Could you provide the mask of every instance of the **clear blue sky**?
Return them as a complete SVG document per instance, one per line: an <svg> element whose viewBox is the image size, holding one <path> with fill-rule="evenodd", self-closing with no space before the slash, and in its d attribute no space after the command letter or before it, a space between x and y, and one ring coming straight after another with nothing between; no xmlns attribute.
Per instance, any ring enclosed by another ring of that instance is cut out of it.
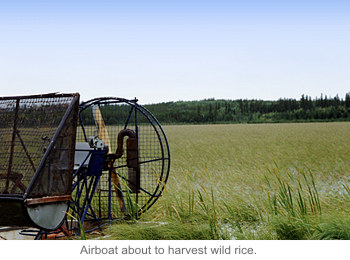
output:
<svg viewBox="0 0 350 260"><path fill-rule="evenodd" d="M345 93L350 91L350 1L299 1L256 1L190 0L156 1L152 0L134 1L103 0L97 1L67 1L63 0L39 1L0 1L0 96L46 93L51 92L80 92L83 100L101 96L138 97L141 103L214 98L236 99L241 98L276 99L282 97L299 98L303 93L314 97L322 94L344 97Z"/></svg>

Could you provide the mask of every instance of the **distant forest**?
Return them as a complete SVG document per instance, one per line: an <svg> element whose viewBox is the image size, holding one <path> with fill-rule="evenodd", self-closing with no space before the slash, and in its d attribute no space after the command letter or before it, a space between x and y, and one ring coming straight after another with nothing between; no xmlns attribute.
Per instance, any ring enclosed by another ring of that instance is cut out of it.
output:
<svg viewBox="0 0 350 260"><path fill-rule="evenodd" d="M161 103L146 105L143 106L151 111L162 124L187 124L222 123L262 123L295 122L332 121L349 121L350 117L350 91L343 99L338 96L333 97L321 96L314 99L306 95L302 95L299 100L293 99L281 99L274 101L240 99L234 100L222 100L208 99L197 101L182 101Z"/></svg>

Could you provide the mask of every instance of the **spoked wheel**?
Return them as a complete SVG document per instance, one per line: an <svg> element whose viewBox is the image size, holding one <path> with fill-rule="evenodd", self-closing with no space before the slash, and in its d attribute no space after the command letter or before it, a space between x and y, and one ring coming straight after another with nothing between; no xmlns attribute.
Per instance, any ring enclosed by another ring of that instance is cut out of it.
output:
<svg viewBox="0 0 350 260"><path fill-rule="evenodd" d="M128 218L138 218L152 206L161 195L167 182L170 166L170 154L167 139L161 126L155 117L146 109L137 103L137 100L130 100L118 98L96 98L81 104L79 113L80 125L77 130L76 151L76 162L71 205L68 214L74 220L79 221L85 225L92 220L99 225L105 220Z"/></svg>

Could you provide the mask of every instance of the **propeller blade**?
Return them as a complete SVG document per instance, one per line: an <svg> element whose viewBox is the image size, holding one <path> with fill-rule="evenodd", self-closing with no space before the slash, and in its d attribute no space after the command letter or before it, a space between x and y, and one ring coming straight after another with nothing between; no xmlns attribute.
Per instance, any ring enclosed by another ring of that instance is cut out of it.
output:
<svg viewBox="0 0 350 260"><path fill-rule="evenodd" d="M113 153L111 147L111 145L107 129L104 122L100 109L98 105L93 105L92 108L94 119L96 125L98 130L98 136L107 146L108 144L108 152L109 154Z"/></svg>
<svg viewBox="0 0 350 260"><path fill-rule="evenodd" d="M98 136L107 146L108 144L108 154L113 154L109 137L108 132L103 119L100 109L98 105L93 105L92 108L94 120L98 130ZM122 212L126 212L125 204L122 192L121 193L121 188L118 175L112 171L113 167L114 161L113 159L109 164L109 173L111 174L112 180L114 186L117 199Z"/></svg>

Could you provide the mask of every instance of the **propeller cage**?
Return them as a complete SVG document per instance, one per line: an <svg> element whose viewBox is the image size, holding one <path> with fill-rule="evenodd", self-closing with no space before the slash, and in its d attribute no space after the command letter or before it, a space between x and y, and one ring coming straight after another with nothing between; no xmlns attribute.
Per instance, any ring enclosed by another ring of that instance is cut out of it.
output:
<svg viewBox="0 0 350 260"><path fill-rule="evenodd" d="M107 220L138 217L150 208L161 195L165 187L168 177L170 166L170 154L167 139L161 126L154 116L145 108L138 104L136 100L130 100L110 97L93 99L80 105L79 118L79 125L77 131L77 145L85 147L86 161L76 165L73 183L72 202L70 208L71 215L84 221ZM91 168L88 176L85 172L91 162L92 158L91 153L97 150L96 146L87 145L90 136L94 136L96 140L104 141L104 160L101 174L91 174Z"/></svg>

